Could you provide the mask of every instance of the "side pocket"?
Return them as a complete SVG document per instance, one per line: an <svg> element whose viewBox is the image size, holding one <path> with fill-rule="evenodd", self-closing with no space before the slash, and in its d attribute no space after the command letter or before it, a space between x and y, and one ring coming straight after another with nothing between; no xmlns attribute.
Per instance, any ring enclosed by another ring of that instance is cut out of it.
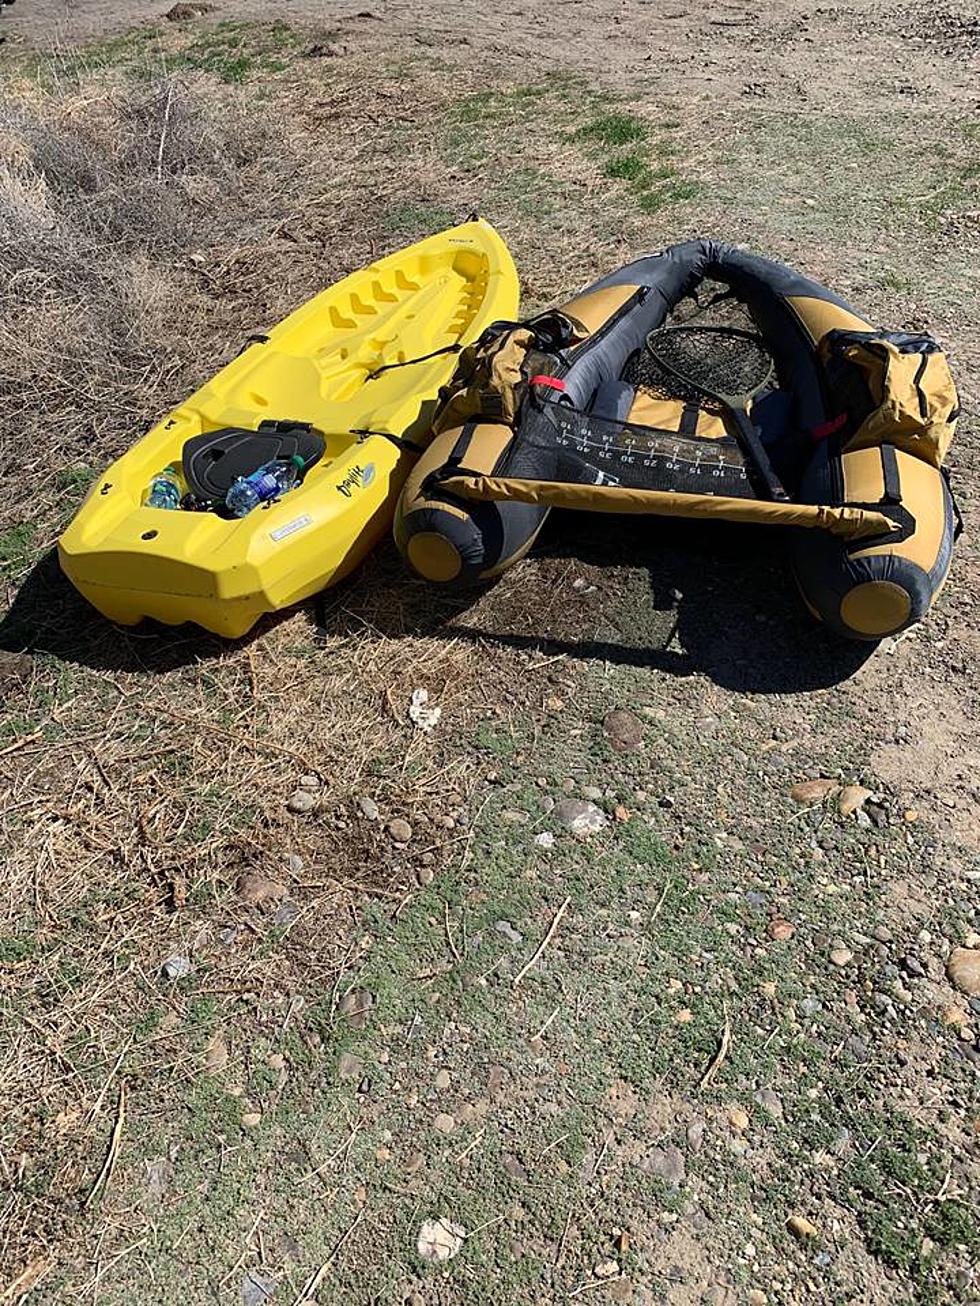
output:
<svg viewBox="0 0 980 1306"><path fill-rule="evenodd" d="M942 463L954 433L959 410L955 386L945 355L936 341L926 334L832 330L822 338L818 350L829 408L843 421L842 449L848 451L890 444L938 468Z"/></svg>

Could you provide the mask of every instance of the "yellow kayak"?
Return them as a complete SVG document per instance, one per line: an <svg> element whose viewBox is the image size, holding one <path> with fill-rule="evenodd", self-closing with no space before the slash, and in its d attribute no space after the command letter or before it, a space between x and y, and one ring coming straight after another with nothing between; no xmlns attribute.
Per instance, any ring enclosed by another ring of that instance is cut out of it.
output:
<svg viewBox="0 0 980 1306"><path fill-rule="evenodd" d="M129 626L148 616L171 625L189 621L229 638L243 635L262 614L296 603L347 575L390 527L398 495L421 447L425 446L438 389L451 376L459 347L473 342L492 321L516 317L519 293L516 270L504 242L488 223L474 219L369 265L320 293L264 335L164 419L98 479L58 545L62 569L77 589L106 617ZM306 464L300 483L240 518L230 517L220 502L236 474L246 475L268 459L289 459ZM175 467L185 505L194 502L198 510L169 510L144 504L150 482L167 466Z"/></svg>

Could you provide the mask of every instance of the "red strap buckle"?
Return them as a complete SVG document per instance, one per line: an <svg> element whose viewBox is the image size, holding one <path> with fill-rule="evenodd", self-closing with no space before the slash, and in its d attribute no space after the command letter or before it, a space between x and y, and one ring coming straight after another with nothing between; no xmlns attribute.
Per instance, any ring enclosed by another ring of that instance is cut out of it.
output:
<svg viewBox="0 0 980 1306"><path fill-rule="evenodd" d="M539 374L530 378L529 385L534 386L538 386L564 392L567 389L566 384L563 380L544 374Z"/></svg>
<svg viewBox="0 0 980 1306"><path fill-rule="evenodd" d="M848 415L845 411L833 419L811 428L811 436L815 443L821 442L844 427L848 419Z"/></svg>

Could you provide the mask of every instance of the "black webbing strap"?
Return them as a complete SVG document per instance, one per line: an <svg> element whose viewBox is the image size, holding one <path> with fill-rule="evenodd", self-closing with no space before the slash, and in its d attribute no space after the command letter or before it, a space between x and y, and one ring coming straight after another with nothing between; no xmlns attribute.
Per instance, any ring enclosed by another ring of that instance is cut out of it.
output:
<svg viewBox="0 0 980 1306"><path fill-rule="evenodd" d="M383 365L368 373L365 380L371 380L375 379L387 371L394 370L430 360L443 355L460 353L464 346L457 342L451 345L435 350L425 355L395 363Z"/></svg>
<svg viewBox="0 0 980 1306"><path fill-rule="evenodd" d="M898 464L895 446L887 444L881 444L880 451L883 479L883 490L882 503L900 504L902 500Z"/></svg>
<svg viewBox="0 0 980 1306"><path fill-rule="evenodd" d="M348 433L359 437L379 436L388 440L401 450L418 454L425 452L425 447L406 438L387 431L362 428L351 428Z"/></svg>

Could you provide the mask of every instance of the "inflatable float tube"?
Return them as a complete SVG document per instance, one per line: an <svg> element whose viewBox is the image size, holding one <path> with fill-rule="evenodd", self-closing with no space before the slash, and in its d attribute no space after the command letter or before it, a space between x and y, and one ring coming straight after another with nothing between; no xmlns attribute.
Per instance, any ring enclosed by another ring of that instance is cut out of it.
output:
<svg viewBox="0 0 980 1306"><path fill-rule="evenodd" d="M530 549L551 507L723 520L789 527L791 566L810 612L841 636L874 641L901 631L925 616L947 576L959 520L942 465L958 416L957 397L944 355L930 336L877 330L836 294L787 267L723 243L702 239L675 245L606 276L557 309L523 323L499 325L463 355L435 419L436 437L410 473L395 514L395 541L412 570L435 584L465 586L497 577ZM645 389L642 366L648 333L663 326L679 303L712 285L721 288L713 301L736 300L773 359L775 382L752 403L751 422L786 494L773 498L741 446L725 406L700 406Z"/></svg>
<svg viewBox="0 0 980 1306"><path fill-rule="evenodd" d="M513 262L503 241L488 223L474 219L369 265L320 293L268 332L251 338L239 356L166 417L99 477L59 544L60 565L75 587L106 617L128 626L148 616L172 625L190 621L226 637L242 636L262 614L293 604L346 576L390 527L396 501L409 470L429 438L438 389L450 378L459 350L499 318L512 318L518 309L519 285ZM268 461L297 456L305 463L301 484L238 520L220 508L231 482ZM180 469L184 484L209 511L173 511L144 505L149 481L168 464Z"/></svg>

